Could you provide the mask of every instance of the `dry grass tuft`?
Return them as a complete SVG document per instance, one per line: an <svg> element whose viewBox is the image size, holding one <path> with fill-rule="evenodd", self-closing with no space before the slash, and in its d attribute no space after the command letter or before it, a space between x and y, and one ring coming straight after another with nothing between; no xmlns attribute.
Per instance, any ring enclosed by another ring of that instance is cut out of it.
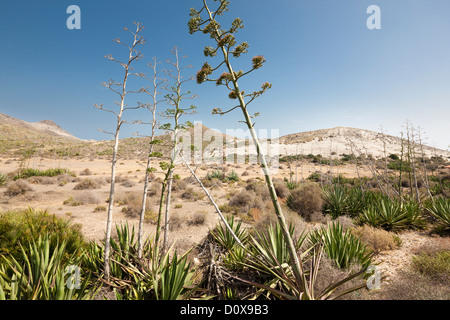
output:
<svg viewBox="0 0 450 320"><path fill-rule="evenodd" d="M373 226L363 225L365 226L360 226L350 229L355 236L359 237L362 242L367 245L368 249L369 249L377 253L384 251L393 250L397 249L399 245L399 241L397 240L397 236L393 233L385 230L372 227Z"/></svg>

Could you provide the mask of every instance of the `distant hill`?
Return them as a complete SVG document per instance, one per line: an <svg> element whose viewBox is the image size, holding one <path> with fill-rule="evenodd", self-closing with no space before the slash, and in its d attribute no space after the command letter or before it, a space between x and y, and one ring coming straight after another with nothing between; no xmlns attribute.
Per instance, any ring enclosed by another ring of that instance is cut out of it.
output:
<svg viewBox="0 0 450 320"><path fill-rule="evenodd" d="M286 135L279 138L280 146L280 154L288 155L291 154L321 154L326 157L333 152L337 154L366 153L376 157L383 157L386 149L386 155L393 154L400 154L402 142L401 138L369 130L345 127L336 127L334 128L317 130ZM444 157L450 157L450 152L424 145L423 150L426 156L440 155ZM416 145L416 152L421 153L420 146Z"/></svg>
<svg viewBox="0 0 450 320"><path fill-rule="evenodd" d="M105 141L83 140L72 135L51 120L45 120L34 123L28 122L0 113L0 154L18 155L32 151L42 156L61 157L86 157L93 158L110 156L112 152L112 140ZM401 138L368 130L344 127L334 128L295 133L283 136L278 139L278 143L271 155L321 154L323 156L347 154L370 154L375 157L384 157L384 147L387 155L401 153ZM196 135L200 134L203 138L202 145L203 150L211 151L211 142L218 138L227 143L227 147L238 148L244 146L248 151L248 146L253 149L249 154L255 153L253 145L250 141L226 135L202 125L188 130L191 139L189 145L195 143ZM148 138L135 138L122 138L118 153L125 158L145 158L148 148ZM423 145L423 150L428 157L436 155L450 160L450 152ZM158 149L164 153L170 154L169 150L162 145ZM170 138L167 135L157 137L167 142ZM265 140L261 140L261 144L264 151ZM235 153L235 150L227 150L228 154ZM416 147L417 152L420 153L420 148Z"/></svg>
<svg viewBox="0 0 450 320"><path fill-rule="evenodd" d="M0 113L0 139L12 141L23 140L39 141L48 138L52 140L61 140L80 141L82 140L72 135L63 129L58 125L52 121L48 120L44 120L39 122L33 123L28 122Z"/></svg>

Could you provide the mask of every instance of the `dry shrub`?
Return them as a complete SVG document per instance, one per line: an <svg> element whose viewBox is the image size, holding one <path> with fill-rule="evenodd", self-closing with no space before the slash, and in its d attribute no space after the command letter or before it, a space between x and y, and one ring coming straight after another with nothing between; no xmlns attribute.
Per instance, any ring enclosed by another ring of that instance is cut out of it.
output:
<svg viewBox="0 0 450 320"><path fill-rule="evenodd" d="M322 211L323 202L322 195L322 191L318 185L314 183L308 183L310 184L305 184L291 191L291 194L288 198L287 203L291 210L296 212L308 221L314 213Z"/></svg>
<svg viewBox="0 0 450 320"><path fill-rule="evenodd" d="M121 186L129 188L134 186L136 185L134 181L132 180L127 179L123 180L120 184Z"/></svg>
<svg viewBox="0 0 450 320"><path fill-rule="evenodd" d="M356 265L351 266L350 269L342 270L344 269L339 269L336 265L330 258L325 255L323 255L320 261L319 270L314 289L315 292L322 292L326 288L332 283L341 278L345 277L350 272L354 273L358 272L361 268L360 266ZM336 291L337 292L343 291L359 285L364 284L366 280L361 275L357 277L339 287ZM360 295L364 295L368 290L364 288L352 293L343 296L337 299L340 300L355 300L364 298ZM311 260L305 261L305 266L306 270L309 270L311 262Z"/></svg>
<svg viewBox="0 0 450 320"><path fill-rule="evenodd" d="M171 215L169 221L169 230L172 231L177 230L181 228L183 223L183 218L177 213L175 213Z"/></svg>
<svg viewBox="0 0 450 320"><path fill-rule="evenodd" d="M38 176L33 176L28 178L27 177L27 181L32 184L37 184L48 185L55 184L57 180L56 181L56 177Z"/></svg>
<svg viewBox="0 0 450 320"><path fill-rule="evenodd" d="M383 285L379 294L379 298L383 300L450 300L450 288L447 283L443 283L431 280L427 276L408 270L406 270L401 272L391 284Z"/></svg>
<svg viewBox="0 0 450 320"><path fill-rule="evenodd" d="M58 175L56 178L57 183L61 186L62 186L68 183L71 183L80 181L80 178L78 178L66 173L65 173L61 175Z"/></svg>
<svg viewBox="0 0 450 320"><path fill-rule="evenodd" d="M414 271L431 279L434 281L442 283L450 283L450 238L441 238L435 237L430 240L424 245L412 251L416 256L413 256L411 267Z"/></svg>
<svg viewBox="0 0 450 320"><path fill-rule="evenodd" d="M228 205L232 207L238 208L241 213L247 213L253 208L257 208L262 211L264 208L264 204L262 199L260 195L256 194L255 192L251 190L243 189L242 191L233 195L229 201Z"/></svg>
<svg viewBox="0 0 450 320"><path fill-rule="evenodd" d="M160 183L156 182L151 184L150 184L148 188L147 195L147 196L152 197L150 196L155 196L155 197L160 195L161 191L161 189L162 185Z"/></svg>
<svg viewBox="0 0 450 320"><path fill-rule="evenodd" d="M80 202L83 204L99 204L101 201L96 195L89 191L85 191L81 193L74 196L74 198L73 198L75 202Z"/></svg>
<svg viewBox="0 0 450 320"><path fill-rule="evenodd" d="M156 175L152 172L148 174L148 182L152 182L156 180ZM145 180L145 175L139 182L139 183L143 183Z"/></svg>
<svg viewBox="0 0 450 320"><path fill-rule="evenodd" d="M203 211L198 211L188 220L188 224L191 225L196 225L194 226L202 225L205 223L207 215L207 212Z"/></svg>
<svg viewBox="0 0 450 320"><path fill-rule="evenodd" d="M85 169L78 174L81 176L88 176L92 175L92 173L90 169L88 168Z"/></svg>
<svg viewBox="0 0 450 320"><path fill-rule="evenodd" d="M179 191L186 190L187 184L187 182L183 180L173 180L171 190L175 192Z"/></svg>
<svg viewBox="0 0 450 320"><path fill-rule="evenodd" d="M269 198L270 196L270 194L267 185L263 182L259 181L255 179L251 179L247 180L247 186L244 188L249 191L253 191L255 194L263 198Z"/></svg>
<svg viewBox="0 0 450 320"><path fill-rule="evenodd" d="M363 243L367 245L368 249L378 253L382 251L393 250L398 248L398 242L394 233L381 229L375 228L371 226L367 225L356 227L351 229L352 234L360 238Z"/></svg>
<svg viewBox="0 0 450 320"><path fill-rule="evenodd" d="M285 183L281 180L274 180L273 182L276 193L278 197L283 199L288 197L290 195L290 191L287 187Z"/></svg>
<svg viewBox="0 0 450 320"><path fill-rule="evenodd" d="M122 212L131 217L139 217L142 209L142 192L125 192L117 195L116 199L117 203L124 206ZM146 201L146 212L151 210L150 201Z"/></svg>
<svg viewBox="0 0 450 320"><path fill-rule="evenodd" d="M245 171L240 175L245 176L249 176L249 172L247 171Z"/></svg>
<svg viewBox="0 0 450 320"><path fill-rule="evenodd" d="M349 216L347 215L343 215L341 216L340 216L333 220L335 220L335 221L340 223L340 224L343 228L344 231L355 226L353 219ZM326 218L330 218L330 216L326 214Z"/></svg>
<svg viewBox="0 0 450 320"><path fill-rule="evenodd" d="M32 187L29 184L26 180L21 179L14 181L8 183L6 188L8 189L3 193L6 195L11 197L16 196L22 194L24 194L29 191L33 191Z"/></svg>
<svg viewBox="0 0 450 320"><path fill-rule="evenodd" d="M183 199L192 201L196 201L201 199L205 196L201 193L199 193L193 190L193 188L188 188L182 193L180 197Z"/></svg>
<svg viewBox="0 0 450 320"><path fill-rule="evenodd" d="M207 188L213 188L218 187L222 185L222 181L216 178L206 179L208 178L202 178L201 181L204 187Z"/></svg>
<svg viewBox="0 0 450 320"><path fill-rule="evenodd" d="M88 190L97 189L101 187L101 185L99 182L99 181L91 179L87 178L89 179L84 179L80 181L76 186L75 184L74 190Z"/></svg>

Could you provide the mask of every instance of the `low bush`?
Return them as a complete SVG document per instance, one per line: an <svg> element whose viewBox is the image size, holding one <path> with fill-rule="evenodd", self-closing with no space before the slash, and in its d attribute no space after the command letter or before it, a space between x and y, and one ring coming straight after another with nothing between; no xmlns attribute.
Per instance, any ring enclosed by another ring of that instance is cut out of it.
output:
<svg viewBox="0 0 450 320"><path fill-rule="evenodd" d="M247 213L253 208L257 208L263 211L264 205L262 198L253 191L245 189L243 190L233 195L230 200L228 204L231 207L239 208L238 209L240 213Z"/></svg>
<svg viewBox="0 0 450 320"><path fill-rule="evenodd" d="M290 194L290 190L282 180L274 180L273 182L276 193L278 197L283 199L287 198Z"/></svg>
<svg viewBox="0 0 450 320"><path fill-rule="evenodd" d="M76 185L75 184L74 190L86 190L97 189L101 187L101 185L99 182L99 181L87 178L82 180Z"/></svg>
<svg viewBox="0 0 450 320"><path fill-rule="evenodd" d="M207 216L207 212L203 211L199 211L192 215L193 216L189 219L188 220L188 224L191 225L197 226L199 225L203 225L206 221Z"/></svg>
<svg viewBox="0 0 450 320"><path fill-rule="evenodd" d="M46 171L42 171L38 169L26 168L28 169L23 169L19 171L19 173L12 179L16 180L21 179L25 179L34 176L42 176L53 177L58 176L64 174L68 174L74 176L76 175L70 171L71 170L59 168L44 170Z"/></svg>
<svg viewBox="0 0 450 320"><path fill-rule="evenodd" d="M26 180L20 179L18 180L9 182L6 187L7 188L4 194L11 197L18 196L16 195L24 194L29 191L33 191L32 187L29 184Z"/></svg>
<svg viewBox="0 0 450 320"><path fill-rule="evenodd" d="M446 250L442 250L432 253L427 253L423 252L413 257L412 262L412 266L413 270L427 277L442 283L450 283L450 251Z"/></svg>
<svg viewBox="0 0 450 320"><path fill-rule="evenodd" d="M83 170L78 174L81 176L88 176L92 175L92 171L88 168L87 168Z"/></svg>
<svg viewBox="0 0 450 320"><path fill-rule="evenodd" d="M66 241L66 255L69 256L76 252L80 246L84 246L84 242L80 225L74 225L63 219L58 218L45 211L30 209L25 210L17 210L0 212L0 253L4 255L12 255L16 260L21 261L23 257L18 244L26 245L33 240L37 240L41 234L48 233L53 244L57 241Z"/></svg>
<svg viewBox="0 0 450 320"><path fill-rule="evenodd" d="M291 191L291 193L288 197L286 203L290 209L297 213L301 216L306 220L310 220L312 215L317 212L321 212L323 204L322 195L322 190L317 184L313 183L309 183L302 186Z"/></svg>
<svg viewBox="0 0 450 320"><path fill-rule="evenodd" d="M383 251L393 250L398 248L400 246L401 242L397 235L382 229L375 228L371 226L363 225L365 226L360 226L350 229L352 234L353 234L357 237L366 245L368 249L376 253Z"/></svg>
<svg viewBox="0 0 450 320"><path fill-rule="evenodd" d="M95 194L89 191L85 191L83 192L74 196L74 201L79 202L80 202L83 204L99 204L101 201Z"/></svg>

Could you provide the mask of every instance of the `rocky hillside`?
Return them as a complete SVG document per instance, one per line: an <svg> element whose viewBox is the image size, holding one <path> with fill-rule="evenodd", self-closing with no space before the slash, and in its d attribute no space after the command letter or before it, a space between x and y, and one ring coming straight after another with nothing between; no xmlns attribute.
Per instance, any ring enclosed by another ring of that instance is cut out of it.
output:
<svg viewBox="0 0 450 320"><path fill-rule="evenodd" d="M401 150L402 142L401 138L368 130L344 127L336 127L334 128L298 133L284 136L279 139L280 145L280 154L286 155L301 154L321 154L326 157L332 153L341 154L367 154L371 154L375 157L383 157L385 150L387 155L392 154L400 154ZM446 158L450 157L450 152L423 145L423 153L428 156L440 155ZM421 146L415 145L416 152L421 154Z"/></svg>

